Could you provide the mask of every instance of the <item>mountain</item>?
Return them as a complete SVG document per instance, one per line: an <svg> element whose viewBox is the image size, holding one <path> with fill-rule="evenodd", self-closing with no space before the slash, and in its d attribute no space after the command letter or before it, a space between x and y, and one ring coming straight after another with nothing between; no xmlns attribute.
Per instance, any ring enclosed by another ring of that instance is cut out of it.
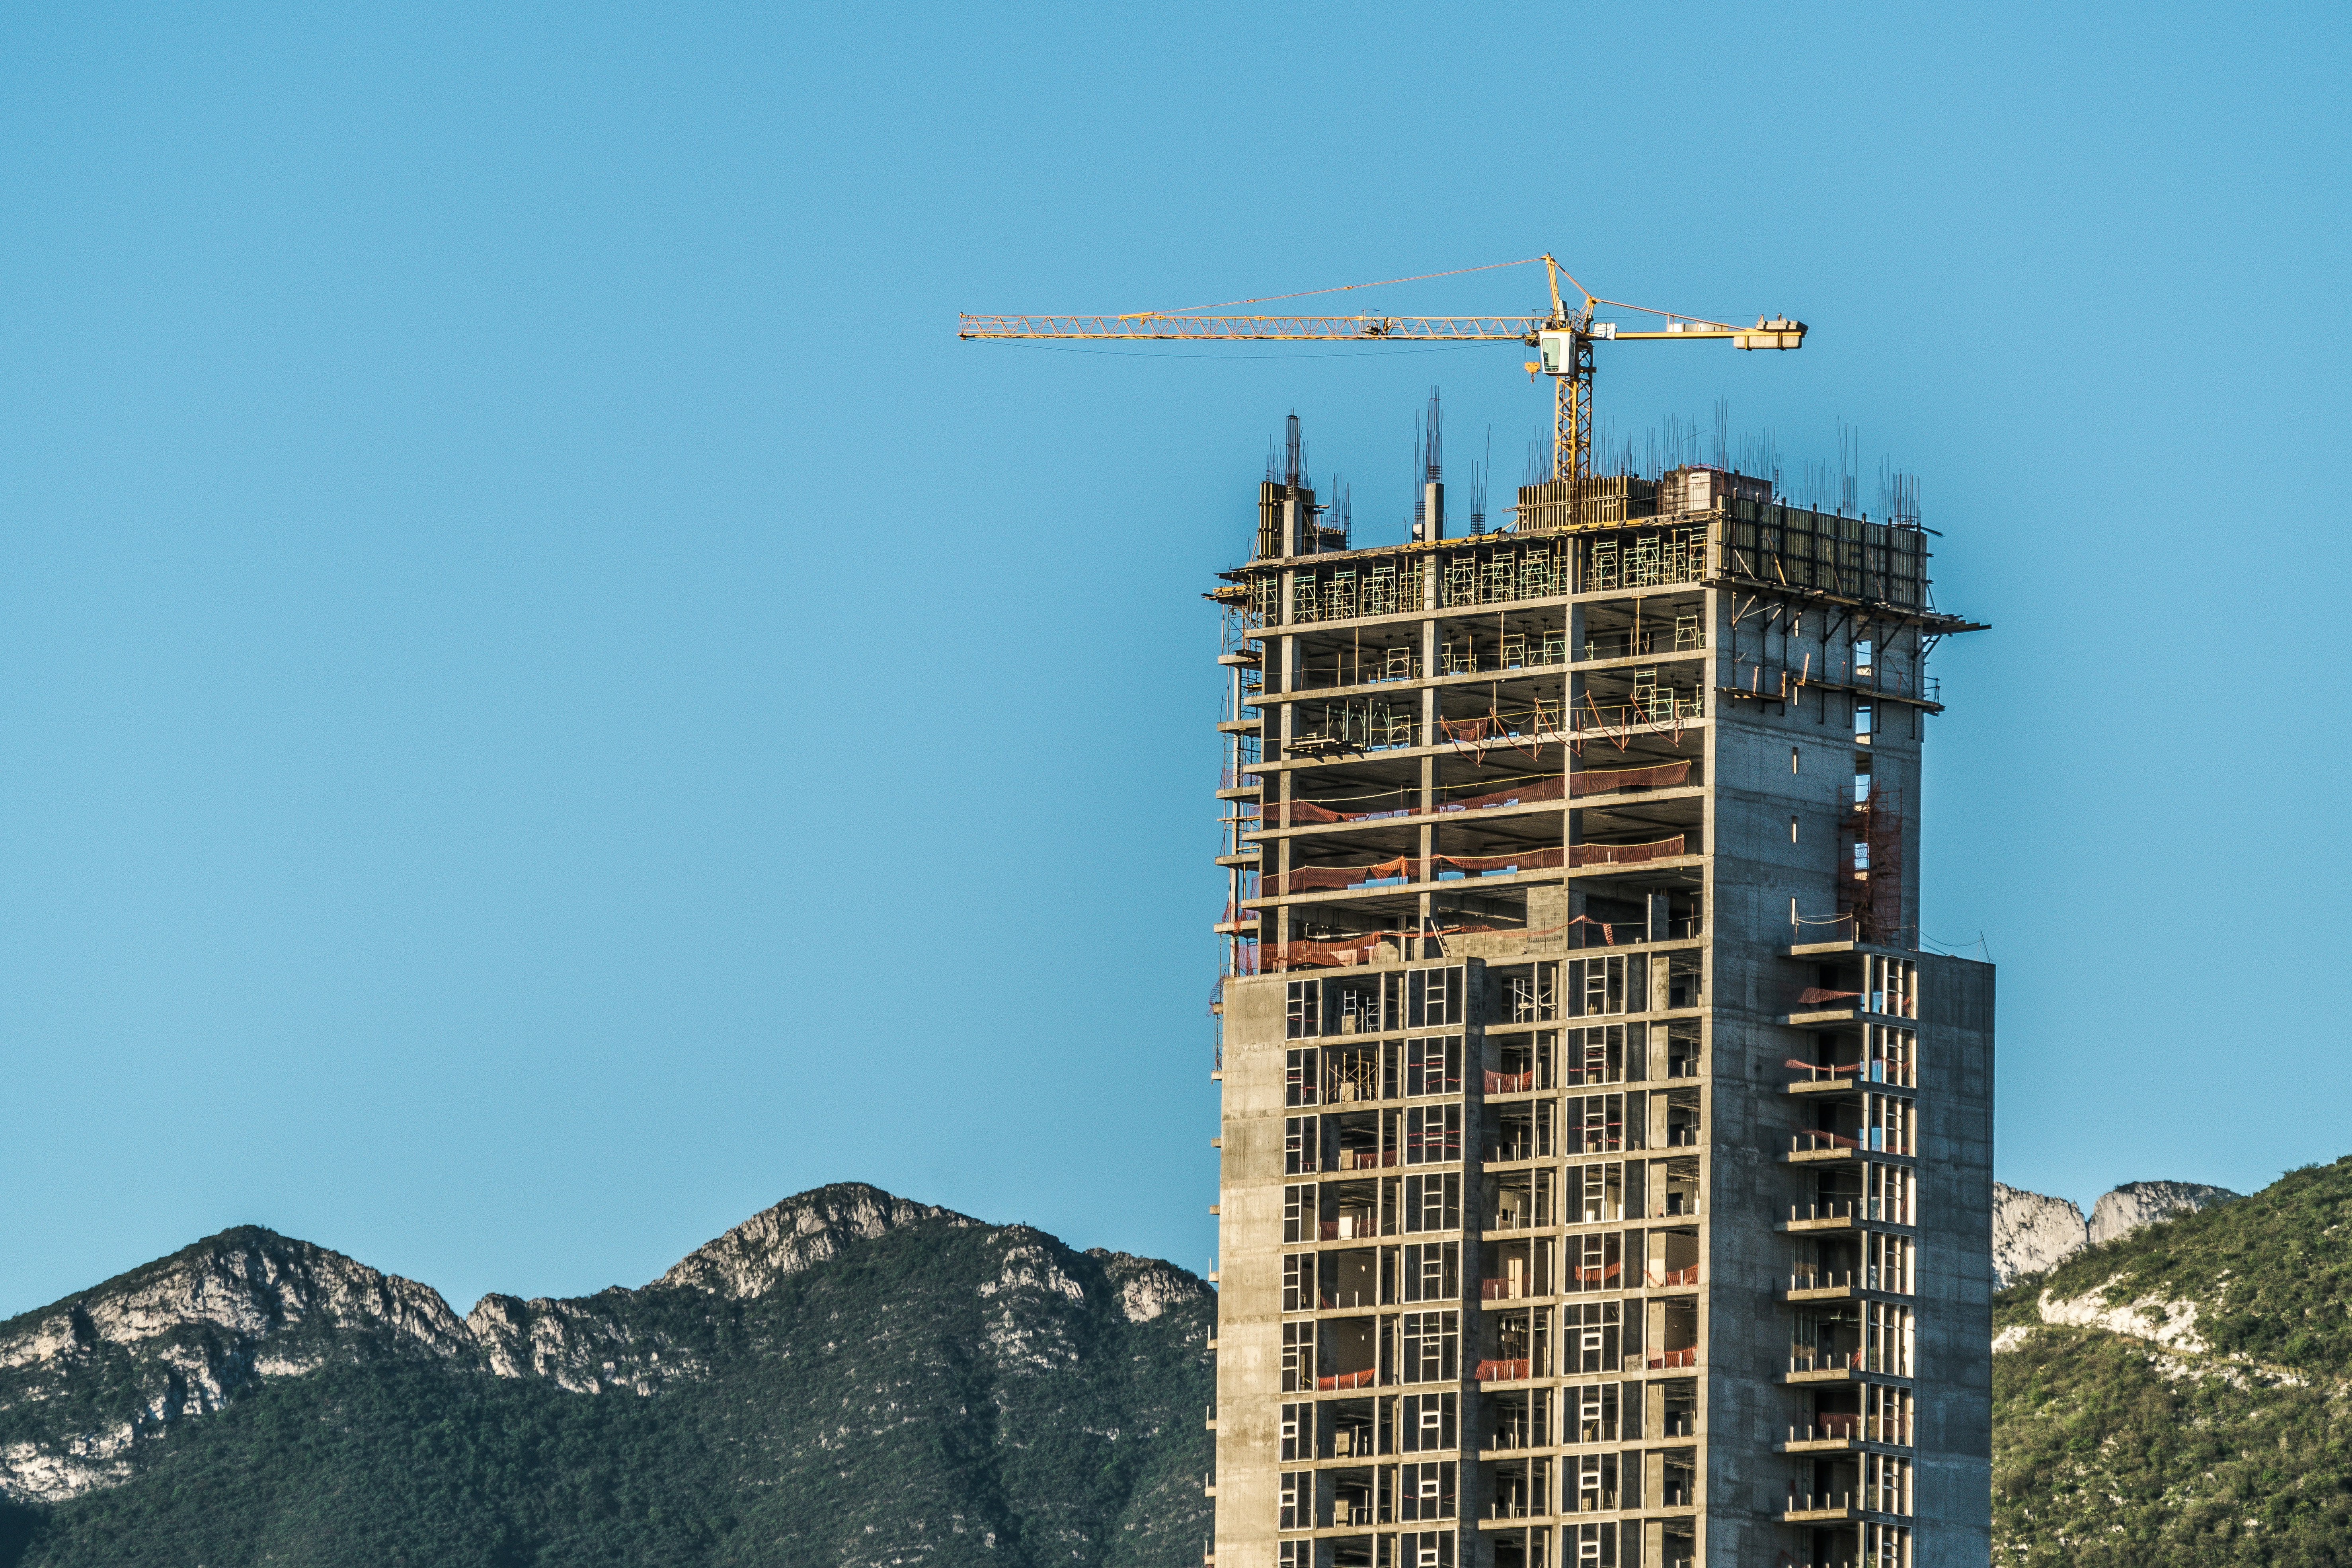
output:
<svg viewBox="0 0 2352 1568"><path fill-rule="evenodd" d="M2105 1193L2097 1200L2086 1227L2088 1244L2096 1245L2118 1239L2143 1226L2184 1210L2192 1211L2235 1200L2242 1195L2227 1188L2198 1184L2159 1181L2129 1183Z"/></svg>
<svg viewBox="0 0 2352 1568"><path fill-rule="evenodd" d="M2313 1568L2352 1563L2352 1155L2332 1164L2295 1171L2257 1194L2200 1209L2178 1201L2186 1184L2133 1184L2112 1212L2118 1225L2160 1207L2172 1215L2074 1251L2047 1272L2026 1276L1995 1297L1994 1417L1995 1560L2009 1568Z"/></svg>
<svg viewBox="0 0 2352 1568"><path fill-rule="evenodd" d="M2100 1196L2088 1221L2074 1202L1994 1183L1993 1260L1996 1288L2005 1288L2021 1275L2042 1272L2084 1247L2115 1240L2181 1210L2193 1211L2233 1200L2242 1195L2223 1187L2177 1182L2127 1183Z"/></svg>
<svg viewBox="0 0 2352 1568"><path fill-rule="evenodd" d="M2020 1276L2043 1272L2087 1244L2087 1223L2074 1202L2018 1189L1995 1182L1993 1195L1993 1266L1996 1287L2004 1288Z"/></svg>
<svg viewBox="0 0 2352 1568"><path fill-rule="evenodd" d="M1072 1249L1030 1226L998 1226L851 1184L789 1198L696 1251L649 1285L564 1300L488 1295L460 1319L432 1289L257 1226L230 1230L0 1327L0 1568L171 1563L523 1567L530 1565L952 1563L1159 1564L1190 1559L1206 1531L1212 1296L1202 1280L1159 1260Z"/></svg>

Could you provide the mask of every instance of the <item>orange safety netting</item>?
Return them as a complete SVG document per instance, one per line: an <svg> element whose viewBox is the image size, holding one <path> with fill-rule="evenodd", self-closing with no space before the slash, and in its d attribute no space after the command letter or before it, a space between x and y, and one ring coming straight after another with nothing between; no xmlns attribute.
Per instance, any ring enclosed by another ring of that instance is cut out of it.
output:
<svg viewBox="0 0 2352 1568"><path fill-rule="evenodd" d="M1372 881L1416 879L1414 858L1400 857L1386 861L1355 866L1297 868L1286 875L1278 873L1265 878L1264 881L1274 895L1308 891L1343 889Z"/></svg>
<svg viewBox="0 0 2352 1568"><path fill-rule="evenodd" d="M1464 720L1438 720L1438 726L1446 739L1460 743L1474 743L1491 738L1499 738L1505 733L1500 719L1488 716Z"/></svg>
<svg viewBox="0 0 2352 1568"><path fill-rule="evenodd" d="M1565 781L1556 774L1423 807L1420 805L1385 805L1377 809L1348 810L1335 808L1345 802L1291 801L1286 805L1269 806L1270 814L1280 817L1284 826L1365 821L1394 816L1418 816L1559 800L1568 793ZM1401 789L1371 795L1348 798L1373 801L1402 800L1408 791ZM1657 770L1624 770L1630 773Z"/></svg>
<svg viewBox="0 0 2352 1568"><path fill-rule="evenodd" d="M1405 788L1332 801L1295 800L1284 805L1268 804L1265 814L1281 826L1374 820L1394 816L1413 816L1545 803L1565 797L1612 793L1626 789L1678 787L1687 784L1691 763L1681 762L1641 767L1579 772L1566 776L1551 774L1423 807L1419 803L1369 805L1363 809L1345 809L1349 800L1402 803L1411 791ZM1491 720L1457 721L1463 729L1491 723Z"/></svg>
<svg viewBox="0 0 2352 1568"><path fill-rule="evenodd" d="M1526 1358L1514 1359L1489 1359L1478 1361L1474 1375L1475 1379L1480 1382L1525 1380L1532 1375L1532 1362Z"/></svg>
<svg viewBox="0 0 2352 1568"><path fill-rule="evenodd" d="M1297 826L1304 824L1322 824L1358 820L1376 813L1335 811L1310 801L1293 801L1274 808L1274 813L1281 826Z"/></svg>
<svg viewBox="0 0 2352 1568"><path fill-rule="evenodd" d="M1287 943L1250 944L1258 965L1243 973L1276 973L1297 968L1346 966L1373 962L1372 954L1382 942L1437 939L1464 935L1510 934L1531 940L1559 934L1587 917L1580 917L1568 924L1532 929L1497 927L1490 924L1467 924L1432 928L1417 931L1379 931L1338 941L1297 940Z"/></svg>
<svg viewBox="0 0 2352 1568"><path fill-rule="evenodd" d="M1529 1091L1537 1087L1535 1080L1537 1076L1534 1070L1508 1074L1490 1069L1485 1072L1485 1091L1488 1094Z"/></svg>
<svg viewBox="0 0 2352 1568"><path fill-rule="evenodd" d="M1260 952L1261 966L1265 973L1275 973L1293 968L1345 966L1372 963L1374 952L1384 940L1395 940L1397 933L1376 932L1340 941L1296 940L1286 943L1264 943Z"/></svg>
<svg viewBox="0 0 2352 1568"><path fill-rule="evenodd" d="M1693 1347L1679 1350L1668 1351L1649 1359L1648 1365L1651 1370L1660 1370L1676 1367L1691 1367L1696 1365L1696 1348Z"/></svg>
<svg viewBox="0 0 2352 1568"><path fill-rule="evenodd" d="M1860 1071L1860 1064L1838 1065L1825 1065L1808 1062L1796 1058L1786 1058L1783 1066L1792 1069L1806 1071L1817 1074L1827 1073L1833 1075L1856 1073Z"/></svg>
<svg viewBox="0 0 2352 1568"><path fill-rule="evenodd" d="M1553 776L1438 804L1433 809L1438 813L1485 809L1524 804L1534 804L1564 798L1563 779Z"/></svg>
<svg viewBox="0 0 2352 1568"><path fill-rule="evenodd" d="M1376 1386L1377 1382L1377 1369L1367 1369L1357 1372L1318 1377L1316 1381L1318 1390L1338 1390Z"/></svg>
<svg viewBox="0 0 2352 1568"><path fill-rule="evenodd" d="M1607 770L1587 770L1571 775L1570 791L1575 795L1607 793L1635 787L1676 787L1687 784L1690 766L1686 762L1644 767Z"/></svg>
<svg viewBox="0 0 2352 1568"><path fill-rule="evenodd" d="M1263 879L1269 897L1316 890L1344 890L1392 880L1403 882L1428 880L1443 867L1471 875L1560 868L1563 862L1564 849L1555 847L1492 856L1432 856L1425 862L1414 857L1401 857L1381 862L1354 866L1298 868L1286 874L1273 874Z"/></svg>
<svg viewBox="0 0 2352 1568"><path fill-rule="evenodd" d="M1685 836L1677 835L1669 838L1633 845L1583 844L1570 847L1569 865L1576 867L1618 864L1633 864L1685 855Z"/></svg>
<svg viewBox="0 0 2352 1568"><path fill-rule="evenodd" d="M1568 922L1568 927L1571 928L1580 924L1596 926L1601 930L1602 945L1615 945L1613 931L1613 922L1601 921L1584 915L1578 915ZM1646 928L1643 935L1629 937L1629 942L1646 941Z"/></svg>
<svg viewBox="0 0 2352 1568"><path fill-rule="evenodd" d="M1527 850L1510 854L1474 857L1439 855L1431 858L1432 874L1436 866L1442 864L1464 872L1478 874L1559 868L1565 852L1559 846L1548 848Z"/></svg>

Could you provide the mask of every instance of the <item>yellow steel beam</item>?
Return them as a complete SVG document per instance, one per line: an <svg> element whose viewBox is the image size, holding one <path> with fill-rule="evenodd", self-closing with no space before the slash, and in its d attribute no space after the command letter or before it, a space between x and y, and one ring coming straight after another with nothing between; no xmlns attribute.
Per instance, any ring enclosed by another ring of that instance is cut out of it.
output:
<svg viewBox="0 0 2352 1568"><path fill-rule="evenodd" d="M960 315L960 339L1063 338L1130 340L1381 341L1398 339L1530 342L1545 324L1539 318L1485 316L1432 317L1345 316L1224 317L1147 314L1118 316L1042 316Z"/></svg>

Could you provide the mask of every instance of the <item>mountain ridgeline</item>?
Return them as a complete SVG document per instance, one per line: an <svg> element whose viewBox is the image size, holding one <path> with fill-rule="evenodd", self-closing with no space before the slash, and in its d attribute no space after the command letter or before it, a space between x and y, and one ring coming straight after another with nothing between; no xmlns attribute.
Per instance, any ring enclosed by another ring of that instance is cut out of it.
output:
<svg viewBox="0 0 2352 1568"><path fill-rule="evenodd" d="M791 1198L696 1252L651 1285L562 1301L488 1296L462 1319L427 1288L257 1227L230 1231L0 1327L0 1568L409 1565L457 1568L951 1563L1190 1564L1209 1532L1211 1293L1199 1279L1159 1261L1071 1250L1033 1228L992 1226L856 1185ZM2005 1189L1994 1222L2013 1281L1995 1299L1994 1560L2004 1568L2336 1568L2352 1566L2352 1156L2243 1197L2181 1184L2132 1184L2094 1209Z"/></svg>
<svg viewBox="0 0 2352 1568"><path fill-rule="evenodd" d="M972 1563L1172 1564L1197 1555L1208 1529L1211 1292L1198 1278L1160 1261L1071 1249L1029 1226L994 1226L859 1185L835 1185L787 1200L695 1252L650 1286L561 1300L488 1296L462 1319L431 1289L256 1226L228 1231L0 1327L0 1568L171 1563L520 1568L523 1565Z"/></svg>
<svg viewBox="0 0 2352 1568"><path fill-rule="evenodd" d="M2139 1227L2174 1215L2231 1201L2241 1195L2228 1189L2207 1184L2164 1181L2128 1182L2101 1195L2087 1221L2074 1202L1994 1183L1992 1248L1996 1288L2005 1288L2022 1275L2043 1272L2083 1248L2120 1239Z"/></svg>

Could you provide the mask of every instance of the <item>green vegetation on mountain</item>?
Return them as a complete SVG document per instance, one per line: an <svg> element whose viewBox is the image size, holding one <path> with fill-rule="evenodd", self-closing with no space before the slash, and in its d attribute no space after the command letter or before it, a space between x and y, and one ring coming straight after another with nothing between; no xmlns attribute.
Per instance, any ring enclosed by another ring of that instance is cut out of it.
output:
<svg viewBox="0 0 2352 1568"><path fill-rule="evenodd" d="M2326 1568L2352 1563L2352 1165L2349 1159L2293 1173L2257 1195L2156 1225L2070 1258L2044 1276L2024 1279L1996 1298L1994 1384L1995 1561L2022 1568ZM2103 1324L2052 1321L2102 1314Z"/></svg>
<svg viewBox="0 0 2352 1568"><path fill-rule="evenodd" d="M269 1563L320 1568L729 1568L737 1564L1173 1564L1191 1562L1207 1531L1210 1296L1200 1281L1162 1263L1072 1251L1032 1229L989 1226L850 1186L796 1198L700 1250L656 1285L558 1302L491 1298L461 1321L431 1291L264 1230L230 1232L0 1328L0 1568L234 1568ZM2352 1568L2352 1158L2290 1174L2262 1194L2159 1224L2076 1255L1996 1297L1994 1558L2004 1568Z"/></svg>
<svg viewBox="0 0 2352 1568"><path fill-rule="evenodd" d="M245 1383L216 1412L178 1419L133 1447L128 1480L0 1515L0 1565L11 1568L119 1568L124 1564L486 1567L926 1563L1171 1564L1198 1553L1207 1525L1208 1292L1169 1266L1073 1252L1034 1230L982 1226L951 1216L845 1242L835 1256L739 1297L671 1284L558 1303L617 1350L681 1369L641 1394L624 1365L597 1393L570 1390L547 1374L495 1375L483 1355L365 1329L302 1373ZM155 1397L155 1368L131 1347L99 1345L56 1361L55 1393L0 1410L0 1447L53 1428L119 1427Z"/></svg>

